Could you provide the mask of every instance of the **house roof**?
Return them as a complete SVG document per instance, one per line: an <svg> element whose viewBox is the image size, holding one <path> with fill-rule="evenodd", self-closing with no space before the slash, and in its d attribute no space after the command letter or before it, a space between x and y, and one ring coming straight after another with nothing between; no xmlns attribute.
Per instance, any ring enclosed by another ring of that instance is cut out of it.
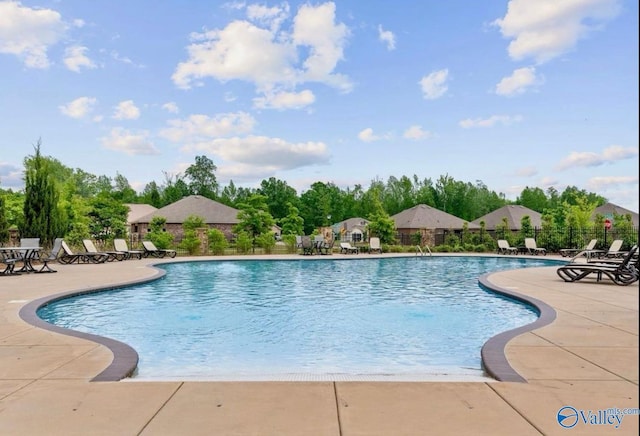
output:
<svg viewBox="0 0 640 436"><path fill-rule="evenodd" d="M136 223L148 223L155 217L160 216L165 218L167 223L180 224L184 222L186 218L193 215L198 216L203 218L206 224L236 224L240 221L236 218L239 210L199 195L191 195L141 217L137 219Z"/></svg>
<svg viewBox="0 0 640 436"><path fill-rule="evenodd" d="M343 229L348 232L352 231L355 228L362 230L368 225L369 221L366 219L359 217L353 217L334 224L331 226L334 232L339 232Z"/></svg>
<svg viewBox="0 0 640 436"><path fill-rule="evenodd" d="M596 215L598 214L602 215L606 218L613 218L614 213L618 215L623 215L630 214L632 218L633 225L637 227L639 224L639 215L638 213L619 206L612 203L607 203L603 205L598 207L594 211L592 215L592 219L595 219Z"/></svg>
<svg viewBox="0 0 640 436"><path fill-rule="evenodd" d="M420 204L390 217L396 224L396 228L401 229L432 229L436 228L451 229L462 229L464 225L467 221L424 204ZM472 223L468 223L468 229L480 229L479 225Z"/></svg>
<svg viewBox="0 0 640 436"><path fill-rule="evenodd" d="M542 216L540 213L521 205L506 205L473 221L473 223L479 225L481 221L485 222L486 229L494 229L502 224L502 219L506 216L509 229L514 230L521 230L521 221L524 216L530 216L531 225L538 228L542 226Z"/></svg>
<svg viewBox="0 0 640 436"><path fill-rule="evenodd" d="M138 219L157 210L157 208L151 205L147 204L125 204L129 209L127 219L127 223L137 222Z"/></svg>

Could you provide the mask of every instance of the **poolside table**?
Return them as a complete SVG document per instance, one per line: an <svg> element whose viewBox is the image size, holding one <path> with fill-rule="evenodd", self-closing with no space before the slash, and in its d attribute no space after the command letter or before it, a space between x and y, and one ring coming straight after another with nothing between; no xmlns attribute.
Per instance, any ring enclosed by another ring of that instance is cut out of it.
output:
<svg viewBox="0 0 640 436"><path fill-rule="evenodd" d="M23 262L23 266L20 269L13 271L19 273L31 273L36 271L32 264L33 259L39 259L39 254L43 247L25 247L21 246L19 247L0 247L0 251L7 254L8 258L18 259Z"/></svg>

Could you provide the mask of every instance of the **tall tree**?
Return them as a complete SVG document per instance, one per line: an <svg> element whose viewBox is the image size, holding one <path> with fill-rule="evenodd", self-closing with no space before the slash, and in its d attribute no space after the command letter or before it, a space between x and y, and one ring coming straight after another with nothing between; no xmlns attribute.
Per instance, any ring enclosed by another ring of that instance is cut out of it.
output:
<svg viewBox="0 0 640 436"><path fill-rule="evenodd" d="M203 155L204 156L196 156L195 163L189 166L185 171L185 175L189 182L188 187L193 194L200 195L212 199L216 199L218 192L218 183L215 174L217 168L211 159Z"/></svg>
<svg viewBox="0 0 640 436"><path fill-rule="evenodd" d="M36 154L30 159L28 157L26 161L24 217L19 233L24 237L39 237L42 245L51 245L56 237L62 236L64 231L64 224L62 214L58 207L59 192L50 171L47 159L42 156L40 150L41 142L39 139L34 149Z"/></svg>
<svg viewBox="0 0 640 436"><path fill-rule="evenodd" d="M264 179L256 192L266 197L266 201L271 214L277 221L285 217L289 212L288 204L291 204L295 206L298 204L298 199L296 190L288 185L285 181L279 180L274 177L272 177L265 181Z"/></svg>
<svg viewBox="0 0 640 436"><path fill-rule="evenodd" d="M5 243L9 238L9 225L6 217L6 213L5 198L4 194L0 189L0 243Z"/></svg>
<svg viewBox="0 0 640 436"><path fill-rule="evenodd" d="M258 194L254 194L249 198L247 202L239 205L240 211L237 217L239 221L234 227L234 233L246 232L250 236L255 246L255 241L258 236L266 233L270 233L275 221L269 212L265 196Z"/></svg>

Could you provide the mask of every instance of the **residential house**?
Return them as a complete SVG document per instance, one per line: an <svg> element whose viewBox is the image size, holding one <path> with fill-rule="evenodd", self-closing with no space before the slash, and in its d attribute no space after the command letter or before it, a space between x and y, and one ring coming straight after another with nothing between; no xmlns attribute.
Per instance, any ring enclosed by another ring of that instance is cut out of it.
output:
<svg viewBox="0 0 640 436"><path fill-rule="evenodd" d="M485 229L492 231L503 225L503 219L506 217L508 229L513 231L517 231L521 230L521 224L523 216L529 216L531 224L533 228L541 228L542 224L542 215L538 212L521 205L506 205L477 219L472 221L472 223L480 225L481 220L485 222Z"/></svg>
<svg viewBox="0 0 640 436"><path fill-rule="evenodd" d="M451 232L460 233L466 222L468 230L479 230L480 226L476 224L468 222L462 219L427 205L420 204L405 210L395 215L391 216L395 223L397 231L402 243L406 245L410 245L414 242L412 239L417 232L421 235L421 246L427 245L432 246L443 244L446 235Z"/></svg>

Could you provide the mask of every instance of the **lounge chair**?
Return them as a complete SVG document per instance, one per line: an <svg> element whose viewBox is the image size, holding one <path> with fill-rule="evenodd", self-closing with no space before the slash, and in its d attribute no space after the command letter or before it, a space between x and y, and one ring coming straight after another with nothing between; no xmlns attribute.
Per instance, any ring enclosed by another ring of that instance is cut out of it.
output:
<svg viewBox="0 0 640 436"><path fill-rule="evenodd" d="M39 273L54 273L58 271L52 269L47 263L57 260L59 254L62 249L62 244L63 238L56 238L53 245L52 249L48 256L44 257L40 257L40 262L42 263L42 267L36 272Z"/></svg>
<svg viewBox="0 0 640 436"><path fill-rule="evenodd" d="M608 258L619 258L623 257L628 253L625 251L621 251L623 240L617 239L612 242L608 250L594 250L586 251L585 255L588 261L595 259L597 263L597 259Z"/></svg>
<svg viewBox="0 0 640 436"><path fill-rule="evenodd" d="M5 265L4 270L0 271L0 276L5 275L19 275L19 273L15 271L15 263L21 259L17 257L13 257L9 251L4 250L0 246L0 263Z"/></svg>
<svg viewBox="0 0 640 436"><path fill-rule="evenodd" d="M380 239L377 237L371 237L369 241L369 254L375 253L379 253L382 254L382 250L380 242Z"/></svg>
<svg viewBox="0 0 640 436"><path fill-rule="evenodd" d="M152 241L148 240L142 241L144 249L144 257L148 257L150 256L160 258L168 257L175 258L177 254L176 250L168 249L158 249Z"/></svg>
<svg viewBox="0 0 640 436"><path fill-rule="evenodd" d="M593 274L598 282L605 276L612 280L615 284L625 286L638 281L639 277L638 265L637 246L634 246L626 255L622 261L614 263L595 263L571 262L558 268L556 273L566 282L575 282Z"/></svg>
<svg viewBox="0 0 640 436"><path fill-rule="evenodd" d="M497 252L499 254L517 254L518 252L518 248L516 247L511 247L508 242L509 241L502 239L497 240L497 242L498 247Z"/></svg>
<svg viewBox="0 0 640 436"><path fill-rule="evenodd" d="M129 250L127 243L124 239L114 239L113 244L114 242L114 248L115 250L126 254L125 259L130 259L135 256L137 259L141 259L145 252L138 250Z"/></svg>
<svg viewBox="0 0 640 436"><path fill-rule="evenodd" d="M126 253L117 251L105 251L101 252L97 250L92 240L87 239L83 239L83 245L87 253L93 254L95 255L102 254L107 256L107 261L110 262L116 260L121 261L126 258Z"/></svg>
<svg viewBox="0 0 640 436"><path fill-rule="evenodd" d="M340 253L347 254L358 254L360 250L356 247L350 246L352 245L348 242L341 242L340 245Z"/></svg>
<svg viewBox="0 0 640 436"><path fill-rule="evenodd" d="M528 254L538 255L539 254L545 255L547 254L546 249L541 247L537 247L537 245L535 239L531 238L525 238L525 246Z"/></svg>
<svg viewBox="0 0 640 436"><path fill-rule="evenodd" d="M581 248L569 249L560 249L559 252L562 257L573 257L577 256L586 255L585 252L594 250L598 240L593 238L584 248L580 249Z"/></svg>
<svg viewBox="0 0 640 436"><path fill-rule="evenodd" d="M315 245L310 236L304 235L301 238L301 242L302 254L305 255L311 255L313 254L315 249Z"/></svg>
<svg viewBox="0 0 640 436"><path fill-rule="evenodd" d="M75 253L72 251L64 240L61 240L61 246L63 251L58 258L59 262L64 264L83 263L103 263L107 261L108 255L101 253Z"/></svg>

